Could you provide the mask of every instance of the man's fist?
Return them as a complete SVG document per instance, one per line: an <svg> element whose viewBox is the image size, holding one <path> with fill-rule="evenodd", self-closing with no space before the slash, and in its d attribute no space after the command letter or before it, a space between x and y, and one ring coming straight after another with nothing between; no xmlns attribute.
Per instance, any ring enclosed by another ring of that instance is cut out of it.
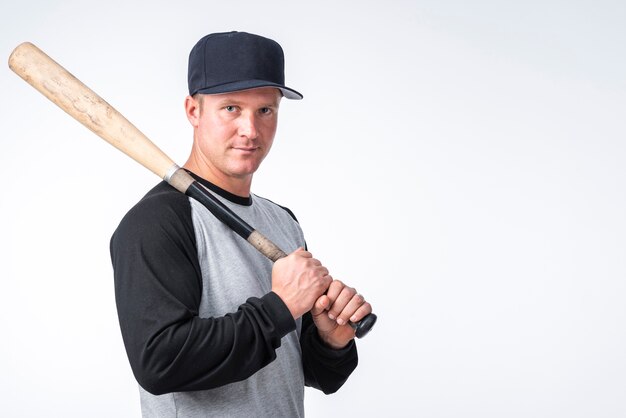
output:
<svg viewBox="0 0 626 418"><path fill-rule="evenodd" d="M319 297L311 311L313 318L321 339L328 345L333 348L338 349L345 347L354 337L355 333L348 321L355 323L359 321L372 312L372 308L370 304L364 300L363 296L357 293L355 289L348 286L338 280L334 280L330 285L326 294Z"/></svg>
<svg viewBox="0 0 626 418"><path fill-rule="evenodd" d="M288 256L275 261L272 272L272 291L280 297L289 309L295 320L312 308L315 302L328 288L332 281L332 277L329 274L328 269L323 266L320 261L314 258L311 253L301 248L299 248Z"/></svg>

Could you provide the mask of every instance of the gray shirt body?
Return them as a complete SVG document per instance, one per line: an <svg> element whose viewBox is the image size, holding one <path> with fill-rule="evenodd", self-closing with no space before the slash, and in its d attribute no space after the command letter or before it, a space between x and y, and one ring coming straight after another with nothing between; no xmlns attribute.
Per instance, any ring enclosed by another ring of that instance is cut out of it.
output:
<svg viewBox="0 0 626 418"><path fill-rule="evenodd" d="M153 395L140 387L141 406L143 417L170 417L174 418L211 417L303 417L304 381L299 340L300 324L298 319L296 330L283 337L275 360L247 379L208 390ZM191 212L202 275L202 294L199 313L200 318L218 317L234 311L250 296L260 297L271 291L271 276L272 262L260 254L247 242L237 236L194 199L190 199ZM265 199L252 195L252 206L238 205L218 196L221 201L257 230L265 235L287 253L305 245L303 234L298 224L285 209Z"/></svg>

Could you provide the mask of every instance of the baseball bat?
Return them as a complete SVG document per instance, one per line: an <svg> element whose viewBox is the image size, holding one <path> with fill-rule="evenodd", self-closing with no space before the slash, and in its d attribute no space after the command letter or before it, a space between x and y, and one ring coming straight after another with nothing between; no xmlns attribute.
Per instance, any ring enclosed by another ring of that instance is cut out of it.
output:
<svg viewBox="0 0 626 418"><path fill-rule="evenodd" d="M273 262L287 255L279 247L253 228L221 202L203 186L181 168L121 114L103 99L32 43L26 42L17 46L9 57L9 68L67 113L97 135L166 181L182 193L199 201L216 217ZM377 319L376 315L371 313L355 324L351 323L357 337L362 338L371 330Z"/></svg>

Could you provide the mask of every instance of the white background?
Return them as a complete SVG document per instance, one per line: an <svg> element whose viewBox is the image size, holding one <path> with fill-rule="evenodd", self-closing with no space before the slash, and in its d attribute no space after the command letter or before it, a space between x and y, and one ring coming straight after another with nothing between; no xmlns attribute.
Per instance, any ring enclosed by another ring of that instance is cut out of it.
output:
<svg viewBox="0 0 626 418"><path fill-rule="evenodd" d="M309 417L626 417L626 5L620 1L349 1L281 2L147 1L67 1L4 1L0 7L0 54L5 60L20 41L33 41L122 112L177 162L185 162L192 134L183 113L188 51L201 36L216 31L243 30L277 39L286 51L287 83L306 96L302 102L284 101L274 149L255 178L254 191L292 209L302 223L310 248L338 277L353 285L371 301L381 320L373 333L359 343L360 366L338 394L329 397L307 389L306 408ZM0 205L0 412L5 417L139 417L138 395L119 334L108 250L109 237L124 214L158 179L60 111L6 67L0 71L0 165L4 179Z"/></svg>

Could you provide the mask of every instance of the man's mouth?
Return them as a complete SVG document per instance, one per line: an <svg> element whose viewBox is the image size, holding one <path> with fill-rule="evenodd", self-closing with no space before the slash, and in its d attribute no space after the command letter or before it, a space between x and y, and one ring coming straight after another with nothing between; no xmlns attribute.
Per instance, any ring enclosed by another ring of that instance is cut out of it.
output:
<svg viewBox="0 0 626 418"><path fill-rule="evenodd" d="M253 152L257 150L259 148L257 147L232 147L236 150L243 152Z"/></svg>

